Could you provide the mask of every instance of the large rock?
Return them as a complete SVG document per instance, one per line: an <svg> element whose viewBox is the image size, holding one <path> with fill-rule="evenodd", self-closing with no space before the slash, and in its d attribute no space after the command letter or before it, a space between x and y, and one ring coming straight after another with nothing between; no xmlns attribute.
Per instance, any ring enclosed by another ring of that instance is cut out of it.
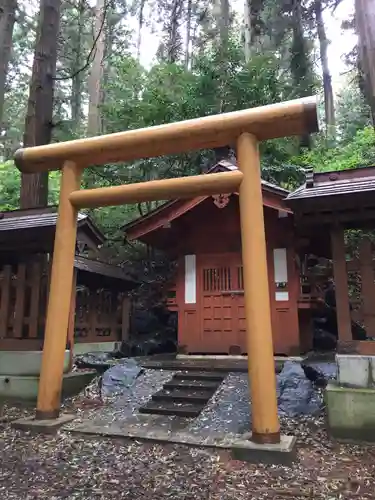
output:
<svg viewBox="0 0 375 500"><path fill-rule="evenodd" d="M95 369L99 372L103 372L118 362L114 358L111 353L99 352L89 353L83 355L79 355L75 357L74 362L77 367L83 369Z"/></svg>
<svg viewBox="0 0 375 500"><path fill-rule="evenodd" d="M151 334L155 332L160 330L161 326L159 319L154 313L153 311L149 310L140 309L136 309L133 313L131 317L130 326L130 330L132 334L137 336Z"/></svg>
<svg viewBox="0 0 375 500"><path fill-rule="evenodd" d="M277 377L277 383L278 403L279 413L291 417L296 417L302 415L309 415L318 413L321 409L322 405L318 394L315 390L312 382L306 378L304 371L298 362L287 361L284 365L282 371Z"/></svg>
<svg viewBox="0 0 375 500"><path fill-rule="evenodd" d="M134 383L136 379L143 371L134 359L129 358L120 361L119 363L109 369L103 374L102 381L102 395L106 397L121 393L130 388Z"/></svg>
<svg viewBox="0 0 375 500"><path fill-rule="evenodd" d="M321 328L315 328L313 336L313 347L315 351L332 351L336 349L337 345L337 337L333 334Z"/></svg>

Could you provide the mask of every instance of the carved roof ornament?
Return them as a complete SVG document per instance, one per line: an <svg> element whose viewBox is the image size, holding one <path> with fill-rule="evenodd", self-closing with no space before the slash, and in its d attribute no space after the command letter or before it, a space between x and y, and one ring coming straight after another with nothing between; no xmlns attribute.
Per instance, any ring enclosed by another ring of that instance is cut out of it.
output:
<svg viewBox="0 0 375 500"><path fill-rule="evenodd" d="M212 195L213 200L215 205L219 208L221 209L224 208L228 205L230 197L230 194L219 194L215 195Z"/></svg>

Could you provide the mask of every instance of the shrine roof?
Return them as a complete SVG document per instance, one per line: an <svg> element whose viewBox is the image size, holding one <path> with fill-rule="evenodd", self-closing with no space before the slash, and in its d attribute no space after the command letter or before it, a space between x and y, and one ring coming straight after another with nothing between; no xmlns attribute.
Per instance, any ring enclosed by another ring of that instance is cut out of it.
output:
<svg viewBox="0 0 375 500"><path fill-rule="evenodd" d="M39 229L43 230L44 229L53 228L56 226L58 214L55 205L43 208L21 209L18 210L6 211L0 213L0 231L6 233L22 231L35 231ZM77 227L82 230L87 232L97 245L103 244L106 238L105 237L97 226L87 214L79 212L77 216Z"/></svg>
<svg viewBox="0 0 375 500"><path fill-rule="evenodd" d="M166 202L143 216L136 219L127 224L123 228L124 232L126 233L140 224L145 222L151 219L160 218L160 223L152 229L154 230L162 226L167 222L174 220L201 203L209 197L208 196L198 197L191 200L181 200L177 199ZM262 180L262 187L263 195L268 194L268 198L263 197L263 201L264 205L276 210L282 210L291 213L291 210L283 201L289 193L289 191L265 180ZM235 160L222 160L209 169L206 174L223 172L237 170L237 166ZM128 232L131 240L133 238ZM237 193L230 193L236 195Z"/></svg>
<svg viewBox="0 0 375 500"><path fill-rule="evenodd" d="M296 190L288 195L286 199L288 201L325 197L339 197L343 195L350 195L356 193L362 193L371 191L375 191L375 165L368 167L364 167L339 171L321 172L316 172L310 171L306 172L306 179L304 184Z"/></svg>

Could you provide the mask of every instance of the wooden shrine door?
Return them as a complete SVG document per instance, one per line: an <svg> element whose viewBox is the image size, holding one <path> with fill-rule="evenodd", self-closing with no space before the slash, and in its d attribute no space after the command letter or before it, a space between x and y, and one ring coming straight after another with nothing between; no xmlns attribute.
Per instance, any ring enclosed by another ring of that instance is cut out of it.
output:
<svg viewBox="0 0 375 500"><path fill-rule="evenodd" d="M240 354L246 352L246 336L243 282L243 272L240 254L229 254L199 255L197 259L197 278L201 328L200 329L200 343L202 352Z"/></svg>

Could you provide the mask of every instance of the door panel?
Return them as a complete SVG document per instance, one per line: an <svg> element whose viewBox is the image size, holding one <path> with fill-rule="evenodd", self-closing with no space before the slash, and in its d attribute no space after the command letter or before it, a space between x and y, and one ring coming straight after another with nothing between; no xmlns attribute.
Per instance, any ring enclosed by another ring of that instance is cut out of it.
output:
<svg viewBox="0 0 375 500"><path fill-rule="evenodd" d="M242 353L247 353L246 340L246 330L243 277L241 254L229 253L213 255L201 255L197 257L197 275L199 295L200 325L200 341L202 352L223 353L229 353L231 346L239 346ZM268 271L274 352L278 354L289 354L290 347L298 344L298 316L295 299L295 284L293 254L288 247L286 251L287 263L287 275L284 270L281 279L274 265L274 249L270 246L267 251ZM276 292L288 292L288 300L276 301ZM285 280L280 288L279 279Z"/></svg>
<svg viewBox="0 0 375 500"><path fill-rule="evenodd" d="M208 255L200 256L199 271L201 278L201 306L202 315L201 324L202 344L205 352L229 353L231 346L240 346L241 350L245 350L245 338L244 309L242 267L239 262L239 254L223 254L219 255Z"/></svg>

